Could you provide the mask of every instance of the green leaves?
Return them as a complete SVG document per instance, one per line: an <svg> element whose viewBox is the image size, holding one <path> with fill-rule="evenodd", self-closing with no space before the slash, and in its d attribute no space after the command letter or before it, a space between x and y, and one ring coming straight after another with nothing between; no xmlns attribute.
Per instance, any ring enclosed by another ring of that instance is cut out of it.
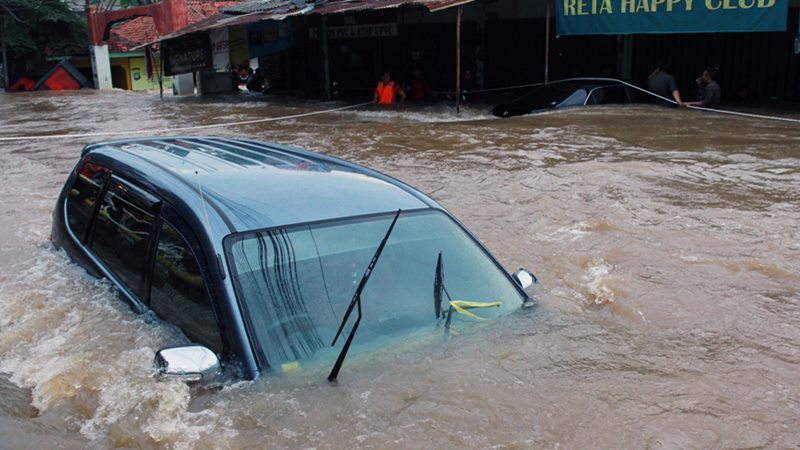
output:
<svg viewBox="0 0 800 450"><path fill-rule="evenodd" d="M0 39L5 45L11 57L15 59L25 59L35 57L40 57L46 53L56 53L78 48L85 48L87 44L87 35L85 19L82 15L70 9L66 4L59 0L0 0L0 25L5 24L0 30Z"/></svg>

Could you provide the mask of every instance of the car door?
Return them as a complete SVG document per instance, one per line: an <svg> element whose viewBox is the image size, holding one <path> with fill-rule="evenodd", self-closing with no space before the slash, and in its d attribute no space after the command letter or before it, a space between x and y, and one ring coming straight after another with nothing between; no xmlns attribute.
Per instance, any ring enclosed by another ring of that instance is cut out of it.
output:
<svg viewBox="0 0 800 450"><path fill-rule="evenodd" d="M141 313L148 307L165 321L178 327L191 341L205 346L219 354L225 347L219 325L219 309L212 300L207 267L195 235L173 209L156 196L115 175L111 175L101 192L103 201L97 206L93 222L87 231L88 235L86 246L104 266L122 292Z"/></svg>

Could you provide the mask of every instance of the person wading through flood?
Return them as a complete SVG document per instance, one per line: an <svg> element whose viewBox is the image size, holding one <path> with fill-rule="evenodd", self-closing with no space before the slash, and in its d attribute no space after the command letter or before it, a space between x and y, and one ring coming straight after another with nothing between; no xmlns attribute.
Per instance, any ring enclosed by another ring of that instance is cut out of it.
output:
<svg viewBox="0 0 800 450"><path fill-rule="evenodd" d="M669 73L669 71L664 64L659 63L647 80L647 87L652 92L666 98L674 98L674 99L678 106L683 106L683 104L675 77ZM671 105L670 103L662 99L660 103L664 105Z"/></svg>
<svg viewBox="0 0 800 450"><path fill-rule="evenodd" d="M694 106L698 106L715 109L719 108L721 96L721 89L717 81L717 72L716 68L709 68L704 71L702 76L695 81L700 89L701 99L698 101L684 103L685 105Z"/></svg>
<svg viewBox="0 0 800 450"><path fill-rule="evenodd" d="M376 88L374 94L373 102L380 105L389 105L394 103L397 101L402 102L406 99L406 94L398 84L391 80L391 76L389 72L385 72L383 75Z"/></svg>

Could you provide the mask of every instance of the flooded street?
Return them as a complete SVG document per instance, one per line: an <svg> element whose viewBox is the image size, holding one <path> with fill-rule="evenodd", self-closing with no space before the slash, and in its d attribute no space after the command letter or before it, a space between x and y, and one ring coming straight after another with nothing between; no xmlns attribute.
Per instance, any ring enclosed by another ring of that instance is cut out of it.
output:
<svg viewBox="0 0 800 450"><path fill-rule="evenodd" d="M175 342L175 330L132 313L105 281L95 280L49 244L51 214L57 195L85 144L110 138L0 142L0 196L0 448L420 448L797 448L800 438L800 125L647 106L601 107L500 120L471 105L459 116L442 104L401 110L378 110L370 107L281 121L189 133L253 138L308 148L363 164L405 181L436 199L463 221L510 270L524 266L538 275L537 307L436 342L417 342L349 361L338 386L327 383L324 372L302 372L228 384L216 391L193 391L178 382L156 382L151 369L154 351ZM0 96L0 136L182 127L290 115L344 105L308 102L269 103L262 97L159 98L155 94L86 91L78 93L21 94Z"/></svg>

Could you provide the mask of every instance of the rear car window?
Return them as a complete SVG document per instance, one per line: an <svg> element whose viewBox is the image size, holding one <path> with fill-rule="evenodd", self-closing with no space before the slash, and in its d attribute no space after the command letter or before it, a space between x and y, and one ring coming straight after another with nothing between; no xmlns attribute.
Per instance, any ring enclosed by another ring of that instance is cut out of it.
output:
<svg viewBox="0 0 800 450"><path fill-rule="evenodd" d="M156 252L150 295L150 308L163 319L178 326L190 340L205 346L217 353L222 353L223 345L212 306L197 259L189 244L174 226L163 220Z"/></svg>
<svg viewBox="0 0 800 450"><path fill-rule="evenodd" d="M143 276L158 204L156 200L113 177L97 214L90 246L93 251L129 290L143 300L144 289Z"/></svg>
<svg viewBox="0 0 800 450"><path fill-rule="evenodd" d="M619 104L630 103L630 101L623 86L621 85L617 85L613 86L605 86L596 88L592 91L587 103L588 105L601 104Z"/></svg>
<svg viewBox="0 0 800 450"><path fill-rule="evenodd" d="M86 160L77 171L77 175L68 195L67 202L67 219L70 229L78 238L82 240L88 224L91 219L97 199L100 194L103 185L107 179L109 174L108 169L92 162Z"/></svg>

